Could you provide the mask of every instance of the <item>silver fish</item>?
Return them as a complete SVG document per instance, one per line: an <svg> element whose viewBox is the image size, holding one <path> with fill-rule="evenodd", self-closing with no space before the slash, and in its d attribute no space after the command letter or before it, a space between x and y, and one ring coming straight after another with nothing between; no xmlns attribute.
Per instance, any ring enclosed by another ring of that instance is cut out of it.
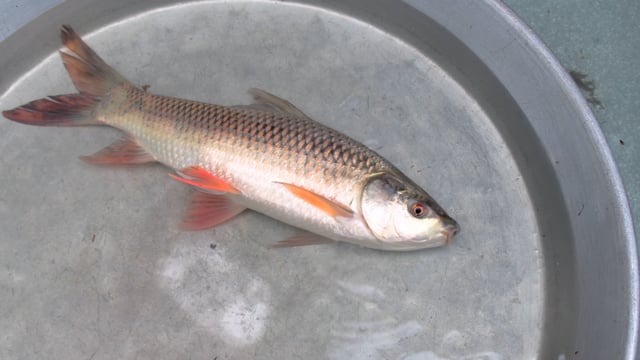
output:
<svg viewBox="0 0 640 360"><path fill-rule="evenodd" d="M82 159L92 164L136 164L159 162L175 170L171 177L197 188L182 226L188 229L210 228L230 219L249 208L307 231L302 234L277 243L276 248L340 241L383 250L414 250L447 244L459 230L459 226L429 195L394 166L371 149L339 132L314 121L286 100L261 90L250 89L255 101L253 105L229 107L151 94L133 85L109 66L68 26L62 26L62 41L67 50L60 52L64 65L79 93L54 96L33 101L2 114L10 120L32 125L52 126L107 125L123 130L125 137L110 146Z"/></svg>

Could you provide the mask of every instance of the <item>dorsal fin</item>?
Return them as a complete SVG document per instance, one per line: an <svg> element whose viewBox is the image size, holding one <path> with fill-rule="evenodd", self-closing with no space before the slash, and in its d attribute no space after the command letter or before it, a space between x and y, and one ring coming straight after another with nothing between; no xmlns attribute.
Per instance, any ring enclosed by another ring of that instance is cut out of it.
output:
<svg viewBox="0 0 640 360"><path fill-rule="evenodd" d="M260 110L266 110L274 112L277 112L291 116L311 120L311 118L288 101L261 89L253 88L247 90L254 100L254 104L248 105L247 107Z"/></svg>

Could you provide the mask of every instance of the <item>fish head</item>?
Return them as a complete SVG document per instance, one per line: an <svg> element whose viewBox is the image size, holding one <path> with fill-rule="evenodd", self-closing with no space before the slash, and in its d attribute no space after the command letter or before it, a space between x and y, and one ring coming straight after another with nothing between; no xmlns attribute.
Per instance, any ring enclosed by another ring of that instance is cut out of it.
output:
<svg viewBox="0 0 640 360"><path fill-rule="evenodd" d="M378 242L375 247L387 250L414 250L441 246L449 243L460 230L459 225L421 188L405 177L384 173L370 177L364 185L360 201L360 210L366 223Z"/></svg>

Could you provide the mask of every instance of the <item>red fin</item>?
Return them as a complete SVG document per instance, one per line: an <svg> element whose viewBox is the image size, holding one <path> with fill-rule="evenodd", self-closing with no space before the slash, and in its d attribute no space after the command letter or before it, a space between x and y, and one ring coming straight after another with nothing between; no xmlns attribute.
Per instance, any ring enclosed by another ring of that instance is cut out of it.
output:
<svg viewBox="0 0 640 360"><path fill-rule="evenodd" d="M99 165L132 165L156 162L155 158L143 148L131 137L126 137L115 142L109 146L90 156L82 156L79 158L88 163Z"/></svg>
<svg viewBox="0 0 640 360"><path fill-rule="evenodd" d="M186 230L202 230L214 227L231 219L246 209L246 208L232 201L225 196L205 193L197 190L192 196L190 205L180 227Z"/></svg>
<svg viewBox="0 0 640 360"><path fill-rule="evenodd" d="M70 26L64 25L61 31L61 37L63 44L68 48L68 53L60 52L63 63L80 94L52 96L48 98L36 100L15 109L2 112L5 117L14 121L32 125L47 126L64 126L103 125L100 121L94 120L93 111L102 96L106 95L113 87L124 84L129 84L125 79L103 61L74 31Z"/></svg>
<svg viewBox="0 0 640 360"><path fill-rule="evenodd" d="M199 166L193 166L180 170L178 175L168 174L173 178L179 181L196 187L205 190L212 190L218 192L225 193L240 194L240 191L235 188L235 187L224 180L212 174L205 169Z"/></svg>
<svg viewBox="0 0 640 360"><path fill-rule="evenodd" d="M316 234L306 232L299 234L295 235L285 240L280 241L270 247L275 248L283 248L303 246L325 244L336 242L335 241L321 236Z"/></svg>
<svg viewBox="0 0 640 360"><path fill-rule="evenodd" d="M18 122L30 125L43 126L73 126L96 125L102 125L102 123L92 118L92 111L94 107L98 102L98 99L92 96L77 94L70 94L68 95L61 95L35 100L12 110L4 111L2 115L9 119Z"/></svg>
<svg viewBox="0 0 640 360"><path fill-rule="evenodd" d="M333 217L341 216L344 217L350 217L353 215L353 211L348 207L344 205L328 199L315 193L295 185L279 182L277 182L287 188L291 193L324 212Z"/></svg>
<svg viewBox="0 0 640 360"><path fill-rule="evenodd" d="M81 93L96 96L104 96L112 87L128 82L101 59L77 34L69 25L63 25L61 32L61 38L62 42L71 53L60 52L64 65L68 72L74 84Z"/></svg>

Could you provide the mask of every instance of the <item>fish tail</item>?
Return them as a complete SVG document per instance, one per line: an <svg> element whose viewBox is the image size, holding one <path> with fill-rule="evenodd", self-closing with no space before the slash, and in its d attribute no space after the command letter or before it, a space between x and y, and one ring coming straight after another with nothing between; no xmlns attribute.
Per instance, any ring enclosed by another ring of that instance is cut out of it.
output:
<svg viewBox="0 0 640 360"><path fill-rule="evenodd" d="M31 125L46 126L69 126L100 125L104 124L95 118L95 108L100 102L102 97L106 95L115 87L130 83L108 65L85 43L69 25L64 25L61 30L61 39L67 51L60 51L63 63L79 93L75 94L52 96L30 102L12 110L4 111L3 115L10 120Z"/></svg>
<svg viewBox="0 0 640 360"><path fill-rule="evenodd" d="M96 96L104 96L113 88L129 82L102 60L77 34L69 25L63 25L61 32L61 38L63 43L70 53L62 51L60 52L64 65L68 72L74 84L81 94Z"/></svg>
<svg viewBox="0 0 640 360"><path fill-rule="evenodd" d="M92 96L80 94L71 94L65 95L51 96L47 98L38 99L11 110L3 111L3 116L13 121L30 125L43 126L71 126L100 125L103 123L96 120L93 115L93 109L99 103L99 99Z"/></svg>

